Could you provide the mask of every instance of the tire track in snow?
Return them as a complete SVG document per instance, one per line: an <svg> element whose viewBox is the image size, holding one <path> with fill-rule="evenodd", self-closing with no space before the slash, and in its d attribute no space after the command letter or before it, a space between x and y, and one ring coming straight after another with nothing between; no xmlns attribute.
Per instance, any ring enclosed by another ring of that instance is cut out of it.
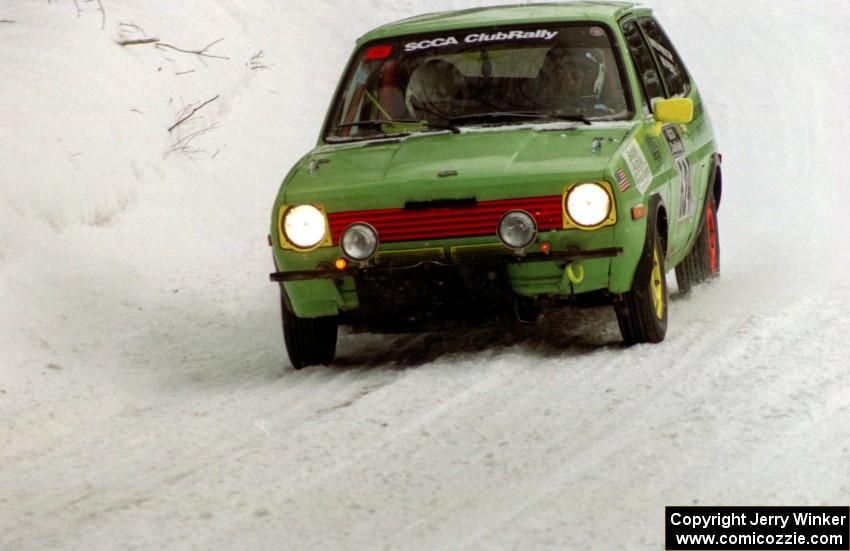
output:
<svg viewBox="0 0 850 551"><path fill-rule="evenodd" d="M767 456L768 464L780 456L782 448L778 443L787 437L788 432L805 432L810 425L807 411L802 421L792 425L743 417L742 423L756 422L761 428L773 428L773 433L759 438L748 434L741 438L742 426L735 424L743 395L749 395L756 399L755 408L774 403L775 397L770 395L788 388L805 388L807 373L803 370L771 378L761 373L764 367L740 362L756 354L772 358L786 353L787 348L798 344L794 339L783 347L770 349L769 341L752 346L748 330L759 330L766 336L783 338L787 332L801 329L798 319L810 319L810 328L819 324L814 315L831 297L819 297L813 300L802 300L771 317L744 317L734 336L719 339L731 347L729 353L719 354L726 364L725 369L742 373L750 379L729 395L729 382L706 384L685 398L694 405L687 418L677 421L674 417L677 408L659 408L665 415L650 418L651 424L639 434L624 433L628 428L608 434L601 443L602 455L591 447L583 450L595 456L598 464L610 465L619 457L628 457L636 463L641 461L639 440L659 431L679 426L696 427L703 425L725 428L731 435L698 434L677 446L667 446L665 451L646 451L643 458L651 462L650 468L634 469L632 483L650 495L642 495L610 480L603 480L587 489L596 499L579 498L588 510L603 511L603 503L623 503L629 513L621 515L611 512L607 522L588 523L588 518L574 520L585 523L578 529L588 537L572 544L583 546L598 544L593 535L604 537L608 530L616 532L624 522L646 527L654 527L664 505L675 503L689 504L695 498L713 503L711 495L741 495L740 485L724 489L721 481L729 479L722 465L730 460L742 464L728 467L729 472L744 472L762 469L765 464L745 465L754 458ZM558 502L557 489L545 490L533 497L512 516L504 517L489 526L497 526L495 533L485 528L465 542L471 546L482 543L495 548L512 548L500 545L512 540L498 526L513 526L512 532L522 534L517 528L531 524L530 519L544 515L546 510L579 509ZM712 468L712 461L718 461L714 471L720 487L706 495L706 477L693 476L699 468ZM784 465L754 489L748 501L761 502L757 492L780 479L788 465ZM594 466L587 472L572 473L553 485L555 489L581 482L581 475L592 475ZM707 383L719 370L710 365L703 367ZM698 456L706 451L723 452L714 458ZM802 403L817 403L817 397L809 395L802 398ZM648 534L647 541L658 542L661 534ZM800 412L791 410L789 420L798 419ZM639 399L651 405L651 396L640 395ZM839 324L833 330L840 336L842 329ZM781 501L781 491L773 497ZM742 414L753 408L744 407Z"/></svg>

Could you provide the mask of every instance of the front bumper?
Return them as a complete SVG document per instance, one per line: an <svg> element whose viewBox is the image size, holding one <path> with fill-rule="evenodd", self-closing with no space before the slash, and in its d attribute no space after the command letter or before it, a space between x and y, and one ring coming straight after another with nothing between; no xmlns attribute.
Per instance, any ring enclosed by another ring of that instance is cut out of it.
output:
<svg viewBox="0 0 850 551"><path fill-rule="evenodd" d="M274 253L276 270L269 278L279 284L289 297L293 310L299 317L312 318L364 311L374 306L391 302L392 289L403 289L407 294L427 295L431 290L424 286L409 285L403 282L427 280L459 270L507 282L511 296L536 299L588 296L595 292L618 293L629 290L645 230L637 223L584 232L558 230L540 233L536 242L520 255L501 244L495 236L382 244L375 258L365 266L352 263L342 271L335 268L335 261L342 256L339 246L325 247L309 252L282 251L275 242ZM470 296L480 287L487 287L486 280L466 278ZM394 284L386 291L374 286L364 293L370 283L386 281ZM540 247L544 242L552 245L547 255Z"/></svg>
<svg viewBox="0 0 850 551"><path fill-rule="evenodd" d="M446 322L489 323L508 317L515 318L519 304L535 305L541 297L559 297L575 295L583 285L598 289L606 287L611 260L623 254L622 248L603 248L583 251L578 249L545 253L537 252L518 255L506 248L497 256L491 255L460 257L454 254L452 262L430 260L383 262L373 265L355 266L339 270L332 267L307 271L277 272L270 275L271 281L282 283L297 314L303 317L314 317L340 314L342 323L380 331L434 327Z"/></svg>
<svg viewBox="0 0 850 551"><path fill-rule="evenodd" d="M433 260L429 261L399 262L384 264L357 266L349 266L342 270L331 267L316 270L276 272L270 274L270 281L281 283L299 281L330 279L343 279L347 277L353 277L373 271L385 271L390 272L414 269L426 264L447 265L473 265L477 267L491 266L495 268L510 264L525 264L542 262L569 263L585 260L619 257L623 252L622 247L611 247L589 250L581 250L577 248L565 251L555 251L545 254L541 252L526 254L517 254L504 255L497 258L485 257L472 257L448 263Z"/></svg>

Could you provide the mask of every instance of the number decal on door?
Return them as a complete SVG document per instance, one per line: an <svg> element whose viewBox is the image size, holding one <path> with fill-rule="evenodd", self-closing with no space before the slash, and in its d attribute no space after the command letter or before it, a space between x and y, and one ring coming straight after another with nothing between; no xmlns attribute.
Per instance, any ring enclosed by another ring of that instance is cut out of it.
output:
<svg viewBox="0 0 850 551"><path fill-rule="evenodd" d="M687 158L680 158L675 161L675 165L680 176L680 193L679 218L680 220L688 218L692 216L694 208L693 193L691 163Z"/></svg>
<svg viewBox="0 0 850 551"><path fill-rule="evenodd" d="M693 183L692 170L691 164L685 153L685 149L678 131L675 126L669 126L664 128L664 136L670 148L676 170L679 175L680 183L680 187L678 219L681 220L691 217L694 211Z"/></svg>

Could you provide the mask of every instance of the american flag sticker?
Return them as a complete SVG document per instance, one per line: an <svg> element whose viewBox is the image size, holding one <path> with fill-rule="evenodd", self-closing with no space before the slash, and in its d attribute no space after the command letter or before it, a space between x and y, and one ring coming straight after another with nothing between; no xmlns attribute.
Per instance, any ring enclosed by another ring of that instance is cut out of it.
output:
<svg viewBox="0 0 850 551"><path fill-rule="evenodd" d="M625 172L622 168L617 171L617 176L619 184L619 188L621 192L626 192L630 187L630 183Z"/></svg>

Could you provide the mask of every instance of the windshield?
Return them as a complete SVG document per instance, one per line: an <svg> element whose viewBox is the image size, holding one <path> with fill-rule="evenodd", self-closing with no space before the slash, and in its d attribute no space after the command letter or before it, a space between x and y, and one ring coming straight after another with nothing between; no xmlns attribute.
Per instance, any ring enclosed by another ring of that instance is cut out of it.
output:
<svg viewBox="0 0 850 551"><path fill-rule="evenodd" d="M575 120L588 124L595 120L629 119L632 113L631 100L624 90L622 65L607 28L597 23L543 24L502 29L467 29L433 34L402 37L367 43L357 52L335 99L325 134L328 141L375 138L413 132L457 130L458 126L511 124L559 120Z"/></svg>

